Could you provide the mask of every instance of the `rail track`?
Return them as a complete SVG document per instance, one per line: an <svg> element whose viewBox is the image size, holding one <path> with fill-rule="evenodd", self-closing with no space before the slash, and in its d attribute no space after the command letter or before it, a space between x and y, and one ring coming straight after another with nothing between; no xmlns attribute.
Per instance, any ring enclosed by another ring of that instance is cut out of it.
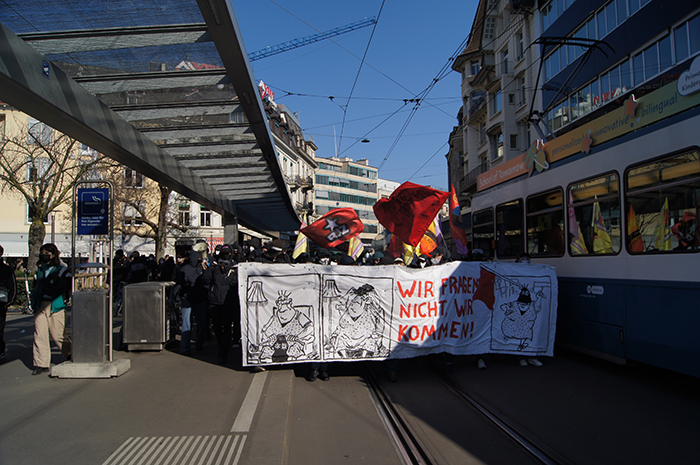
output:
<svg viewBox="0 0 700 465"><path fill-rule="evenodd" d="M504 436L504 441L508 441L514 444L532 458L533 462L545 465L573 465L572 461L563 456L544 442L509 418L502 412L482 399L441 369L420 361L425 367L445 389L464 402L474 411L493 425ZM400 456L404 463L408 465L429 465L441 463L430 453L430 448L421 443L419 437L413 430L410 422L395 405L391 397L374 371L365 366L364 375L378 411L391 435Z"/></svg>

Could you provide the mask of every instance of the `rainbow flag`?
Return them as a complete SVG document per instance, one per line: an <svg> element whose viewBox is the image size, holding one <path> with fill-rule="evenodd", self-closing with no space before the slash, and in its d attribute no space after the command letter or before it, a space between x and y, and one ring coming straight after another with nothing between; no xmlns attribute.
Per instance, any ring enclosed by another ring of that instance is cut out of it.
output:
<svg viewBox="0 0 700 465"><path fill-rule="evenodd" d="M299 231L297 238L294 249L292 254L292 258L295 259L299 257L303 253L308 252L308 238L303 234ZM308 220L305 213L301 225L300 230L307 226L306 221Z"/></svg>
<svg viewBox="0 0 700 465"><path fill-rule="evenodd" d="M443 245L443 237L440 224L439 215L436 216L421 240L416 250L419 254L429 254L437 247Z"/></svg>
<svg viewBox="0 0 700 465"><path fill-rule="evenodd" d="M659 216L659 219L657 224L656 233L655 248L658 250L667 251L671 250L671 242L670 217L668 207L668 199L666 198Z"/></svg>
<svg viewBox="0 0 700 465"><path fill-rule="evenodd" d="M361 255L364 250L364 246L360 238L356 236L357 237L353 237L349 240L348 253L355 261Z"/></svg>
<svg viewBox="0 0 700 465"><path fill-rule="evenodd" d="M634 252L644 252L644 244L643 239L640 232L636 215L635 211L631 203L628 214L628 229L627 233L628 245L629 251Z"/></svg>
<svg viewBox="0 0 700 465"><path fill-rule="evenodd" d="M594 231L593 249L593 253L597 254L602 253L613 253L612 245L612 241L608 232L607 231L600 207L598 202L594 202L593 216L591 225Z"/></svg>

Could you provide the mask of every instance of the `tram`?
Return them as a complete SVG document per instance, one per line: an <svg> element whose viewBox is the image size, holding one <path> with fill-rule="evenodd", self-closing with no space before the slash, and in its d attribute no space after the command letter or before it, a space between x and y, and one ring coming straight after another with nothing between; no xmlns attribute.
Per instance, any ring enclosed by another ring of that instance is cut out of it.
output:
<svg viewBox="0 0 700 465"><path fill-rule="evenodd" d="M700 105L699 91L690 102L677 94L675 103L684 103L675 113L670 102L666 113L645 121L645 109L659 99L659 95L647 94L645 102L628 99L642 108L621 108L582 127L548 142L539 158L531 152L530 163L539 168L520 174L514 164L504 175L493 170L483 175L484 182L516 172L513 178L492 186L484 185L472 199L472 244L496 260L511 260L526 251L534 263L545 263L556 267L559 284L557 344L616 362L636 361L695 376L700 378L700 237L698 221L700 212ZM523 154L523 166L528 164L528 154ZM579 136L585 139L577 146Z"/></svg>

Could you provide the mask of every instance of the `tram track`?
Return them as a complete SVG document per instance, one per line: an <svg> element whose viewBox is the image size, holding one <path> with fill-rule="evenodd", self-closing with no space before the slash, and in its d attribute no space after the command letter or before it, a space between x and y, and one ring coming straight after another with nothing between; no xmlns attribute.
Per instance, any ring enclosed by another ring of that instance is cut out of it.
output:
<svg viewBox="0 0 700 465"><path fill-rule="evenodd" d="M439 368L431 366L425 362L421 362L427 371L433 374L448 391L464 402L481 417L488 421L510 441L532 458L534 462L544 465L573 465L572 461L563 456L543 441L505 415L494 406L485 401L476 394L460 383L453 377L445 373ZM389 394L382 387L372 370L365 367L365 376L376 406L388 429L403 461L407 464L434 464L438 463L431 455L427 448L423 445L417 435L413 433L410 423L395 406Z"/></svg>
<svg viewBox="0 0 700 465"><path fill-rule="evenodd" d="M411 430L407 422L396 408L384 389L382 389L373 372L365 365L363 369L365 378L376 407L380 416L384 422L395 445L400 457L406 465L432 465L437 463L431 457L415 435Z"/></svg>

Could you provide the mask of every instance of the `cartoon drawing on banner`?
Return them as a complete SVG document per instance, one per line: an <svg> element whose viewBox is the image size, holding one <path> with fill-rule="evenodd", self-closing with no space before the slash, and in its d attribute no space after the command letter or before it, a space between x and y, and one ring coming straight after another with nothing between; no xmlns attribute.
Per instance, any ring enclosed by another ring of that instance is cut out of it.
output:
<svg viewBox="0 0 700 465"><path fill-rule="evenodd" d="M373 284L366 283L349 288L343 295L338 289L335 280L326 280L324 284L324 320L329 330L324 333L328 335L324 347L326 359L360 359L383 358L389 355L388 343L390 330L390 322L385 321L386 310L391 308L392 302L382 298L380 294L390 294L393 280L385 278L372 279ZM356 278L348 277L344 282L361 280L368 281L368 278Z"/></svg>
<svg viewBox="0 0 700 465"><path fill-rule="evenodd" d="M492 349L501 350L515 350L526 353L536 353L543 352L548 345L548 340L536 340L535 335L545 336L550 333L543 331L536 331L536 326L550 325L548 307L551 303L551 283L547 281L541 281L542 277L537 278L524 276L505 276L494 272L495 276L494 289L497 302L495 308L501 310L492 314Z"/></svg>
<svg viewBox="0 0 700 465"><path fill-rule="evenodd" d="M259 277L251 277L248 284L247 295L248 312L247 320L255 324L248 325L247 344L247 355L250 363L284 363L320 359L317 330L318 316L313 305L318 293L305 292L305 286L287 290L283 284L284 279L265 277L264 281ZM277 292L271 311L266 293Z"/></svg>
<svg viewBox="0 0 700 465"><path fill-rule="evenodd" d="M542 291L537 293L538 300L532 300L530 292L526 286L521 288L519 295L517 300L507 303L502 304L500 308L506 314L502 324L502 329L504 336L504 341L508 342L511 338L519 342L517 350L521 351L529 346L528 341L533 341L533 330L538 315L541 310L542 299L547 298Z"/></svg>

